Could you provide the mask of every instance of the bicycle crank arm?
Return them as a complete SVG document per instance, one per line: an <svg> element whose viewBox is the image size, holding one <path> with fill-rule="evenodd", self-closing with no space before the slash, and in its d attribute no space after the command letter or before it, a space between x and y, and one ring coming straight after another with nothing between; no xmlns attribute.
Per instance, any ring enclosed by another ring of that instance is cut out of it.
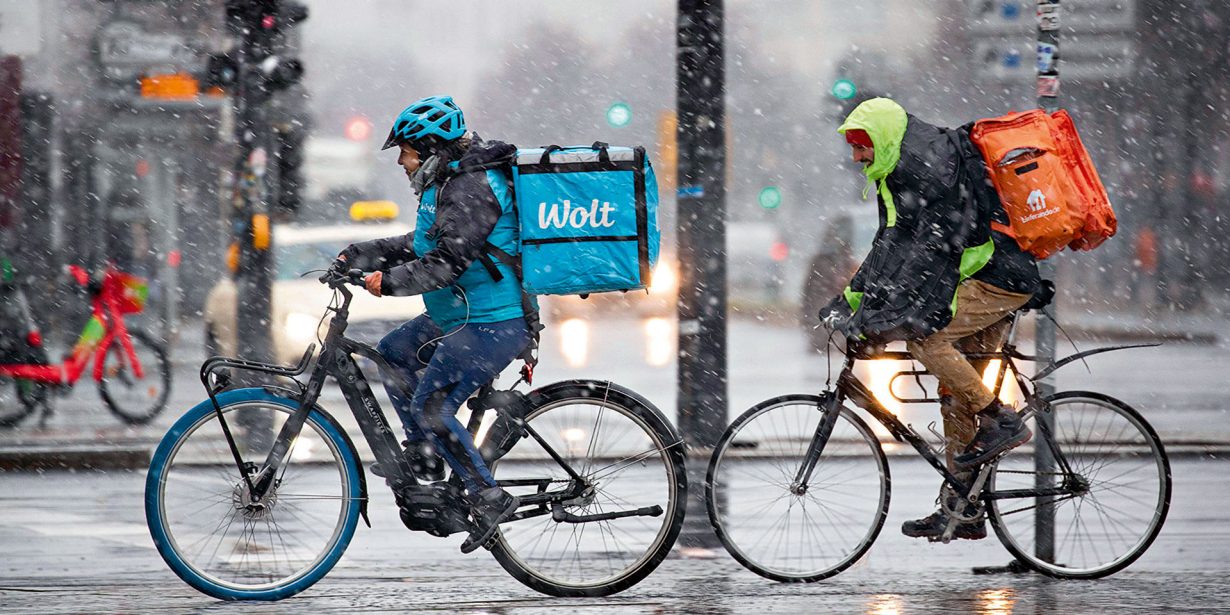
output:
<svg viewBox="0 0 1230 615"><path fill-rule="evenodd" d="M655 505L628 511L613 512L588 515L575 515L566 511L562 507L556 506L552 512L552 519L557 522L576 523L582 523L611 520L621 518L637 516L647 516L656 517L664 514L661 506Z"/></svg>

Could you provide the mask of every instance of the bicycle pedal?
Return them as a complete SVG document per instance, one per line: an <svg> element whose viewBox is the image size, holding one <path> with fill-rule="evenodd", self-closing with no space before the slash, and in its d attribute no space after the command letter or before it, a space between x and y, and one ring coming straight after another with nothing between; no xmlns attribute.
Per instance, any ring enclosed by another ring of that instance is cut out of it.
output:
<svg viewBox="0 0 1230 615"><path fill-rule="evenodd" d="M494 548L501 533L497 531L492 537L487 540L482 546L483 549L490 551Z"/></svg>

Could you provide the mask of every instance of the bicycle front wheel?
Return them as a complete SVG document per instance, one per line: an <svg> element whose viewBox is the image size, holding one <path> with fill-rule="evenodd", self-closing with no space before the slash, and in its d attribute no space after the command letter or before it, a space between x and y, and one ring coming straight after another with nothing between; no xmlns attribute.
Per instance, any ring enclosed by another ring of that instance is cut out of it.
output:
<svg viewBox="0 0 1230 615"><path fill-rule="evenodd" d="M23 379L15 379L5 376L0 376L0 427L10 427L15 425L37 409L40 403L45 403L47 392L45 386L41 383Z"/></svg>
<svg viewBox="0 0 1230 615"><path fill-rule="evenodd" d="M171 383L169 363L165 349L148 335L139 331L131 331L130 335L136 360L141 367L141 376L137 375L134 364L120 340L114 339L106 350L103 368L103 377L98 383L100 393L109 409L128 424L145 424L154 418L165 406Z"/></svg>
<svg viewBox="0 0 1230 615"><path fill-rule="evenodd" d="M549 455L553 450L580 476L585 491L578 497L557 504L559 513L571 515L568 520L556 520L551 506L540 515L502 525L493 553L498 562L515 578L537 591L556 596L606 596L622 591L643 579L664 560L681 530L686 504L686 478L682 440L657 409L631 391L606 383L572 381L554 384L530 394L531 408L525 419L547 446L526 435L493 468L495 479L519 497L547 491L562 491L572 483L569 473ZM595 516L634 511L643 513L606 519Z"/></svg>
<svg viewBox="0 0 1230 615"><path fill-rule="evenodd" d="M362 501L358 457L336 422L314 409L293 442L271 490L256 502L239 471L212 404L207 401L193 408L172 427L154 454L146 484L145 501L147 523L160 554L176 574L197 590L220 599L276 600L296 594L319 580L337 563L354 533ZM248 473L255 472L263 464L279 430L299 403L255 388L228 391L217 397Z"/></svg>
<svg viewBox="0 0 1230 615"><path fill-rule="evenodd" d="M858 561L873 544L884 523L890 499L890 474L883 450L866 424L850 410L839 405L837 422L806 485L792 485L823 416L828 399L814 395L790 395L767 400L744 412L726 431L711 456L706 483L706 502L710 520L725 549L740 563L762 577L784 582L812 582L838 574Z"/></svg>
<svg viewBox="0 0 1230 615"><path fill-rule="evenodd" d="M1171 493L1171 477L1168 459L1156 433L1137 411L1121 401L1096 393L1074 391L1060 393L1047 399L1055 422L1050 440L1073 472L1068 476L1059 467L1040 472L1032 455L1013 452L1000 460L990 476L988 487L992 492L1057 487L1068 492L1062 495L991 500L987 514L1001 542L1019 560L1047 575L1064 578L1099 578L1119 571L1140 557L1158 535L1168 512ZM1048 446L1035 418L1030 424L1035 433L1034 446Z"/></svg>

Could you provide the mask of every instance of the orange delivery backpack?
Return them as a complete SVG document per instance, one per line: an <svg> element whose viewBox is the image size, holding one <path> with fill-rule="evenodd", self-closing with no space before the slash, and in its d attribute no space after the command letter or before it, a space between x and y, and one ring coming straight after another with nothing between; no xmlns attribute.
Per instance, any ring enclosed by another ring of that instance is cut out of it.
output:
<svg viewBox="0 0 1230 615"><path fill-rule="evenodd" d="M1105 189L1096 171L1068 113L1062 109L1049 115L1042 110L1036 109L976 121L970 133L971 140L979 150L986 165L990 179L1008 216L1009 225L992 222L992 228L1013 237L1021 248L1041 260L1067 247L1076 250L1091 250L1116 233L1117 222Z"/></svg>

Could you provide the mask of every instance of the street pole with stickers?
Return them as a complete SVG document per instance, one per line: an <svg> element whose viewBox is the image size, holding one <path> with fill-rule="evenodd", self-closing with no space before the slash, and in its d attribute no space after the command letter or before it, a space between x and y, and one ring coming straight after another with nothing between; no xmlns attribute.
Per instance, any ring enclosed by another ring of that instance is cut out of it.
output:
<svg viewBox="0 0 1230 615"><path fill-rule="evenodd" d="M1058 110L1060 85L1058 69L1060 8L1060 0L1038 0L1037 9L1038 26L1037 35L1037 104L1049 114ZM1035 555L1043 561L1054 562L1054 531L1055 511L1052 496L1038 496L1035 520ZM1054 361L1056 348L1056 298L1037 315L1036 340L1037 369L1042 369ZM1040 489L1049 488L1055 462L1049 446L1035 446L1036 486ZM1037 395L1044 399L1055 393L1054 375L1037 380ZM1043 278L1053 280L1056 273L1054 260L1042 260L1038 265ZM1054 433L1054 414L1048 411L1035 413L1035 421L1046 425L1048 432Z"/></svg>
<svg viewBox="0 0 1230 615"><path fill-rule="evenodd" d="M727 306L725 237L726 233L725 172L726 161L725 130L724 12L722 0L678 0L677 35L677 252L680 268L678 308L678 410L680 430L689 447L690 489L687 519L679 542L685 547L712 548L719 544L708 525L703 498L703 481L709 455L725 429L727 412Z"/></svg>

